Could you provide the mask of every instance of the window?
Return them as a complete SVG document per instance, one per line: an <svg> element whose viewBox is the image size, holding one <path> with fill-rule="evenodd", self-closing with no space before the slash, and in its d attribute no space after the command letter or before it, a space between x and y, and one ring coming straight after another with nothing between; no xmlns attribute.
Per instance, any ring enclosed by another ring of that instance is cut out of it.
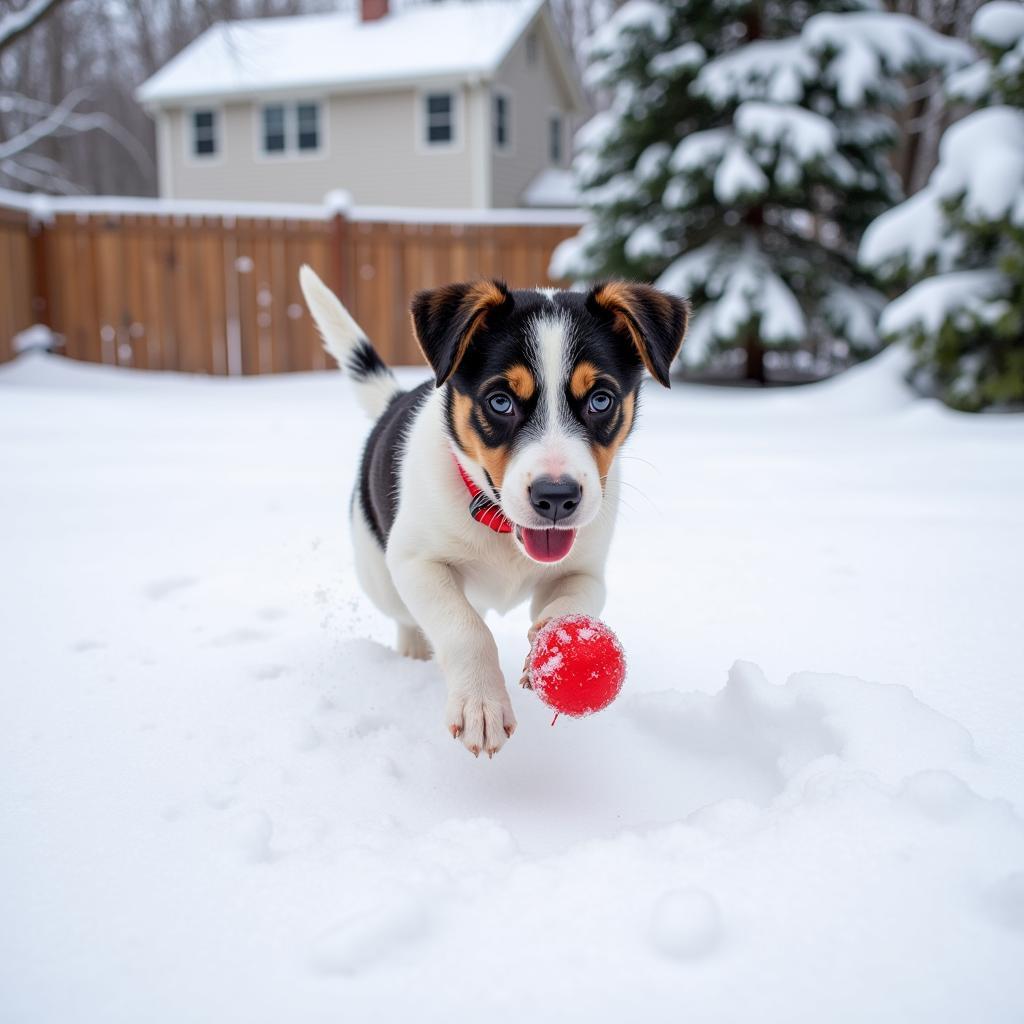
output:
<svg viewBox="0 0 1024 1024"><path fill-rule="evenodd" d="M264 155L276 155L292 153L311 154L321 150L321 104L308 100L291 104L274 104L263 106L261 113L261 150Z"/></svg>
<svg viewBox="0 0 1024 1024"><path fill-rule="evenodd" d="M537 63L538 49L538 38L536 30L532 30L526 35L525 46L526 61L529 66L533 66Z"/></svg>
<svg viewBox="0 0 1024 1024"><path fill-rule="evenodd" d="M493 120L494 142L496 148L503 150L509 148L510 140L510 104L509 97L502 93L494 93L493 98Z"/></svg>
<svg viewBox="0 0 1024 1024"><path fill-rule="evenodd" d="M552 114L549 119L549 162L555 166L561 166L563 162L563 120L561 114Z"/></svg>
<svg viewBox="0 0 1024 1024"><path fill-rule="evenodd" d="M427 145L444 145L454 142L454 96L450 93L429 93L425 97L426 129L425 134Z"/></svg>
<svg viewBox="0 0 1024 1024"><path fill-rule="evenodd" d="M263 107L263 149L265 153L283 153L286 149L285 109L282 104Z"/></svg>
<svg viewBox="0 0 1024 1024"><path fill-rule="evenodd" d="M192 152L195 157L208 157L217 155L217 127L216 112L212 110L197 110L192 112Z"/></svg>
<svg viewBox="0 0 1024 1024"><path fill-rule="evenodd" d="M319 150L319 106L314 103L299 103L296 108L297 132L297 147L299 151L305 152Z"/></svg>

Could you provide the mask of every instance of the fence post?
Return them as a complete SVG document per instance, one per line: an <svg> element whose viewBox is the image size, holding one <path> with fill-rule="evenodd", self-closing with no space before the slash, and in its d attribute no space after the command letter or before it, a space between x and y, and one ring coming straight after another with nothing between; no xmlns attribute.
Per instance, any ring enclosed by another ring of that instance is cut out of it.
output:
<svg viewBox="0 0 1024 1024"><path fill-rule="evenodd" d="M47 223L42 219L32 215L29 226L31 257L31 312L35 322L54 330L47 253Z"/></svg>
<svg viewBox="0 0 1024 1024"><path fill-rule="evenodd" d="M359 316L354 308L354 294L352 272L352 245L349 214L353 200L350 194L341 190L337 190L328 194L326 201L331 213L330 246L331 257L330 276L330 284L344 304L354 316Z"/></svg>

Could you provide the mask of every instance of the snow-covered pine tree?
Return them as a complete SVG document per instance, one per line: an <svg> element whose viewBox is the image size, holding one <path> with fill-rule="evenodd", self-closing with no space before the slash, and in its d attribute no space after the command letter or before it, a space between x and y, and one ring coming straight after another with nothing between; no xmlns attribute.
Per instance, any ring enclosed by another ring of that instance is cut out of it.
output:
<svg viewBox="0 0 1024 1024"><path fill-rule="evenodd" d="M950 76L946 86L951 98L984 105L949 128L941 140L938 166L924 190L875 221L866 231L861 248L861 260L895 285L914 285L885 309L879 326L886 339L908 341L917 353L915 381L923 389L964 410L1024 407L1024 3L997 0L978 9L971 30L982 56L975 64Z"/></svg>
<svg viewBox="0 0 1024 1024"><path fill-rule="evenodd" d="M970 57L965 45L938 35L913 18L866 9L871 0L826 0L813 4L761 0L629 0L596 36L590 50L589 84L611 95L610 107L581 129L576 169L592 222L554 254L553 271L567 277L656 277L664 288L692 297L697 311L683 355L687 362L745 362L747 377L764 380L766 347L803 351L802 361L827 370L877 346L876 318L883 302L856 261L856 246L863 228L898 197L898 185L885 157L894 140L893 124L883 111L902 100L901 75L959 66Z"/></svg>

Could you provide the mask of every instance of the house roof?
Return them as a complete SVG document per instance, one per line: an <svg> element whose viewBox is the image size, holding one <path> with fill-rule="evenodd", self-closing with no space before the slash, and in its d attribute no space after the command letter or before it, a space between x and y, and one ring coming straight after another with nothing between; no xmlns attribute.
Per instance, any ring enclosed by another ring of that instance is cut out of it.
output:
<svg viewBox="0 0 1024 1024"><path fill-rule="evenodd" d="M355 13L338 13L223 22L211 27L141 86L135 95L143 104L168 105L218 97L245 96L277 91L366 89L447 78L486 77L495 71L544 5L543 0L446 0L440 3L415 5L392 13L377 21L361 22Z"/></svg>

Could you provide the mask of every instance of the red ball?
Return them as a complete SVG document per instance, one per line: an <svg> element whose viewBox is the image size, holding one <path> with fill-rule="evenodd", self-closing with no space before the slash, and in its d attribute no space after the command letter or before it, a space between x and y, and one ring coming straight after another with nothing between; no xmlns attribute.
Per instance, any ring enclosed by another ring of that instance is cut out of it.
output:
<svg viewBox="0 0 1024 1024"><path fill-rule="evenodd" d="M602 621L580 614L574 614L552 619L538 632L531 651L530 664L532 686L544 702L557 711L575 717L581 717L603 709L615 699L621 689L626 673L623 649L614 633Z"/></svg>

